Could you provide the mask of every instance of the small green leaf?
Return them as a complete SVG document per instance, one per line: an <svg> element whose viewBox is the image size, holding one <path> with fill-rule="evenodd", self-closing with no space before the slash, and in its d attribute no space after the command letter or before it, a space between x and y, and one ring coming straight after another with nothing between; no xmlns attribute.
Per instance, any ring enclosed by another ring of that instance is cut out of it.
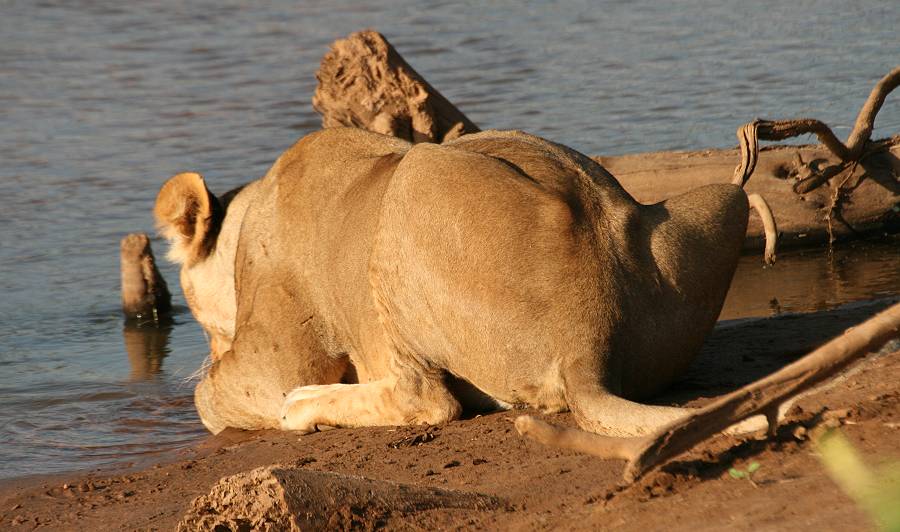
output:
<svg viewBox="0 0 900 532"><path fill-rule="evenodd" d="M747 472L752 474L753 473L758 470L761 466L758 462L753 462L747 467Z"/></svg>
<svg viewBox="0 0 900 532"><path fill-rule="evenodd" d="M747 475L744 471L738 470L734 468L731 468L728 470L731 477L739 480L745 478Z"/></svg>

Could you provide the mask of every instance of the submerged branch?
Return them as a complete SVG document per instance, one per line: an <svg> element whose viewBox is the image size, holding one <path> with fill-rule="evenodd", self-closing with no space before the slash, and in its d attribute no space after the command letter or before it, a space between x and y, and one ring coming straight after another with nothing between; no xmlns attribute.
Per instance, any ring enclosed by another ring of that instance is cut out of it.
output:
<svg viewBox="0 0 900 532"><path fill-rule="evenodd" d="M154 319L169 312L171 308L171 296L166 283L157 267L148 236L144 233L132 233L123 238L120 243L121 290L123 311L127 318L135 318L150 317Z"/></svg>

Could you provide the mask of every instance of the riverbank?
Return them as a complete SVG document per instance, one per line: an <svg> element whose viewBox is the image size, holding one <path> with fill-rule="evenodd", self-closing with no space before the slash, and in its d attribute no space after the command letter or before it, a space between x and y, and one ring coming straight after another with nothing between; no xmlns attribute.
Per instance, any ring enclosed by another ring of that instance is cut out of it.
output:
<svg viewBox="0 0 900 532"><path fill-rule="evenodd" d="M809 437L817 424L843 425L840 429L870 462L900 461L900 352L868 357L853 374L801 400L775 440L747 441L720 436L626 490L618 488L623 464L543 447L517 436L511 421L518 413L502 412L432 427L374 428L330 431L302 437L276 432L226 432L161 464L124 471L94 471L15 480L0 484L0 527L16 526L23 530L122 529L172 530L188 513L195 525L204 511L208 522L228 520L227 510L211 516L208 501L191 506L195 498L207 494L220 478L279 463L288 471L324 471L374 480L376 486L409 485L408 491L438 487L455 493L488 495L495 503L461 508L392 508L348 503L341 495L317 510L339 526L405 528L474 528L655 529L821 529L866 530L873 524L830 480L818 460ZM687 375L659 403L701 405L711 397L766 374L897 300L891 299L847 305L833 311L721 322ZM761 464L752 482L731 478L729 467L746 468L751 461ZM556 423L573 424L569 414L549 416Z"/></svg>

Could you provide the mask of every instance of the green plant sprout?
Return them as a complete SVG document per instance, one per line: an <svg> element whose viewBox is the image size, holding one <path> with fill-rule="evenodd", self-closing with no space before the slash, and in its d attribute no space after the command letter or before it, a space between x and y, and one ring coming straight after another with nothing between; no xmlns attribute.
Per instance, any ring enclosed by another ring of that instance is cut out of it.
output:
<svg viewBox="0 0 900 532"><path fill-rule="evenodd" d="M863 462L858 452L842 433L836 430L830 430L821 435L815 442L822 462L829 475L842 490L863 510L876 522L880 530L892 532L900 532L900 463L892 463L878 471L874 471Z"/></svg>
<svg viewBox="0 0 900 532"><path fill-rule="evenodd" d="M735 479L739 480L746 479L755 487L759 487L753 479L753 474L762 467L759 463L754 461L748 465L746 470L741 470L733 467L728 470L730 476Z"/></svg>

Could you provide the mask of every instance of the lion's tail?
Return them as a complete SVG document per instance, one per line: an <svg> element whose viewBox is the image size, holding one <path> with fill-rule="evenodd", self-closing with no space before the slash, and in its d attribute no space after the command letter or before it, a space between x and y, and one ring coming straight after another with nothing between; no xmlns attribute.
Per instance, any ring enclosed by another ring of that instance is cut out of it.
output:
<svg viewBox="0 0 900 532"><path fill-rule="evenodd" d="M570 407L579 426L586 431L596 434L620 437L642 436L656 432L660 429L690 414L691 408L650 405L635 402L607 393L606 393L570 402ZM726 433L741 434L765 429L768 425L764 416L757 416L728 428Z"/></svg>
<svg viewBox="0 0 900 532"><path fill-rule="evenodd" d="M564 376L566 401L579 426L590 435L580 431L563 431L565 438L559 441L549 442L554 445L576 449L595 436L619 438L639 437L657 432L662 428L690 414L691 408L643 404L626 399L609 392L596 377L572 367ZM736 434L754 432L767 427L765 416L756 416L729 428L726 432Z"/></svg>

